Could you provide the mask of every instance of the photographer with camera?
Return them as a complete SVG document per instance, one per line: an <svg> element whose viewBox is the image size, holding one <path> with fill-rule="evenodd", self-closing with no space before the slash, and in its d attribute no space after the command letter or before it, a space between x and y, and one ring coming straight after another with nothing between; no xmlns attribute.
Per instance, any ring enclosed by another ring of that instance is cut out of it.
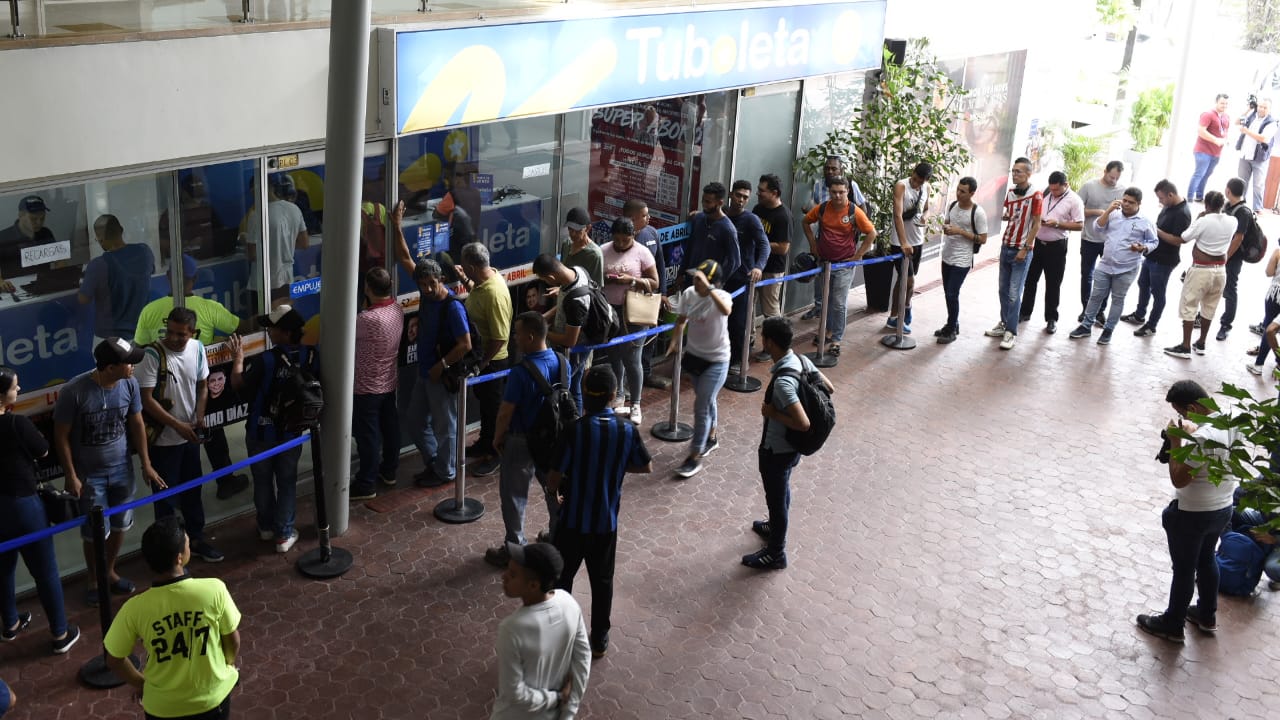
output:
<svg viewBox="0 0 1280 720"><path fill-rule="evenodd" d="M1271 99L1266 97L1250 101L1251 112L1236 121L1240 131L1236 146L1240 153L1237 176L1247 184L1252 184L1251 207L1255 213L1262 209L1268 162L1271 155L1271 145L1275 137L1277 129L1275 118L1270 115Z"/></svg>
<svg viewBox="0 0 1280 720"><path fill-rule="evenodd" d="M1234 492L1239 482L1233 476L1210 478L1209 468L1191 458L1186 463L1171 456L1184 442L1179 432L1168 432L1173 428L1186 433L1197 446L1199 454L1225 458L1236 437L1234 431L1216 428L1207 423L1198 425L1188 419L1191 413L1208 416L1213 413L1202 403L1209 395L1199 383L1189 380L1175 382L1165 397L1178 415L1162 433L1166 442L1157 459L1167 464L1170 479L1177 496L1162 512L1162 523L1167 536L1173 571L1168 607L1163 613L1137 615L1137 625L1145 632L1180 644L1184 639L1183 622L1191 622L1205 632L1215 632L1219 574L1215 551L1218 538L1231 519ZM1198 588L1199 602L1192 606L1191 601Z"/></svg>

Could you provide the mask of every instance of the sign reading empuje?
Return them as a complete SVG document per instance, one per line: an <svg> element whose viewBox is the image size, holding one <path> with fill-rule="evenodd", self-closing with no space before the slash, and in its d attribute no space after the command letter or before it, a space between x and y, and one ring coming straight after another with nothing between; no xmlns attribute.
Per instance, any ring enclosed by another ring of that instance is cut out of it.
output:
<svg viewBox="0 0 1280 720"><path fill-rule="evenodd" d="M843 2L528 23L401 32L396 34L396 125L401 134L441 127L712 91L875 67L880 65L886 0Z"/></svg>

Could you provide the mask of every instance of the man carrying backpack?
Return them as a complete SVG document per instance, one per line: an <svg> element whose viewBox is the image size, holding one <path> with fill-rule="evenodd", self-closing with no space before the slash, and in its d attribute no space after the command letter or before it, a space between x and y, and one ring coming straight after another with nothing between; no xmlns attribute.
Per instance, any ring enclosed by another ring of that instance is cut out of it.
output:
<svg viewBox="0 0 1280 720"><path fill-rule="evenodd" d="M539 423L543 405L548 399L541 387L540 379L547 384L564 386L569 374L567 359L547 347L547 323L540 313L529 311L517 316L514 326L515 339L523 360L510 369L495 426L493 445L500 454L500 470L499 491L505 535L503 544L485 550L485 560L496 567L505 568L510 558L507 543L526 544L523 529L530 482L538 475L531 446L537 442L530 436ZM554 532L557 509L554 493L546 492L546 501Z"/></svg>
<svg viewBox="0 0 1280 720"><path fill-rule="evenodd" d="M808 359L792 351L793 330L791 321L784 316L765 319L761 332L764 350L770 354L773 364L770 370L772 379L760 411L764 419L764 429L758 452L759 467L768 509L768 519L753 521L751 529L766 540L766 548L742 557L742 564L753 569L772 570L786 569L787 564L785 549L789 518L790 494L789 481L792 470L799 462L801 453L788 436L788 430L803 433L811 430L811 421L801 401L801 380L796 373L814 373L830 395L835 388Z"/></svg>
<svg viewBox="0 0 1280 720"><path fill-rule="evenodd" d="M1227 206L1223 212L1236 220L1236 230L1232 240L1232 246L1236 248L1229 256L1225 265L1226 279L1222 292L1223 310L1216 338L1219 342L1226 340L1231 329L1236 313L1238 296L1237 283L1246 255L1244 251L1246 242L1257 232L1255 214L1245 203L1245 182L1239 178L1231 178L1226 184L1226 194Z"/></svg>
<svg viewBox="0 0 1280 720"><path fill-rule="evenodd" d="M584 268L566 266L553 256L545 253L535 258L532 269L539 279L550 287L558 288L555 307L544 315L550 324L546 342L568 355L571 366L571 389L580 413L582 406L582 376L591 356L591 352L571 353L570 349L577 345L603 343L620 327L620 323L599 286L591 282Z"/></svg>
<svg viewBox="0 0 1280 720"><path fill-rule="evenodd" d="M278 426L271 406L278 404L278 389L300 368L315 376L319 377L319 354L315 347L301 345L304 318L288 305L280 305L270 313L257 318L258 325L265 326L272 348L245 361L241 338L235 334L227 341L233 355L231 385L236 391L251 399L245 430L246 450L250 456L260 454L297 437L298 433ZM265 542L274 540L277 552L287 553L299 538L295 526L297 473L303 446L297 446L251 465L254 484L254 501L260 540Z"/></svg>

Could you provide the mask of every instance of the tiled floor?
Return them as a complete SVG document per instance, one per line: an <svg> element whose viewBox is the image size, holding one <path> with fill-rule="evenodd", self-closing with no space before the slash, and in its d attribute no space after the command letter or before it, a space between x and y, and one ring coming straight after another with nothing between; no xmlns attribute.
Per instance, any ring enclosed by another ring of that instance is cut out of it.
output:
<svg viewBox="0 0 1280 720"><path fill-rule="evenodd" d="M593 667L583 718L1198 718L1259 718L1276 715L1277 595L1265 590L1253 600L1223 599L1216 638L1190 631L1184 648L1145 636L1132 625L1136 613L1164 607L1170 571L1158 514L1171 494L1164 467L1154 461L1160 427L1172 415L1162 396L1172 380L1192 376L1211 388L1226 380L1266 394L1270 386L1244 372L1245 348L1256 341L1244 325L1260 320L1263 266L1246 266L1238 330L1190 362L1169 358L1158 351L1173 342L1173 323L1166 321L1156 338L1135 339L1124 326L1109 347L1067 339L1068 322L1052 337L1033 319L1015 350L1004 353L980 333L996 320L995 267L975 271L964 290L963 336L949 347L933 344L930 330L942 324L942 292L930 289L915 300L918 349L887 351L876 342L884 316L855 315L837 369L839 436L795 472L790 569L761 575L738 565L739 556L760 547L748 524L764 512L753 456L761 395L721 394L722 446L706 471L683 483L671 478L685 448L650 440L658 472L629 479L623 504L612 651ZM240 718L486 718L497 676L492 649L498 620L515 609L480 554L502 536L495 481L489 478L471 488L490 510L477 524L446 527L430 513L442 493L422 496L391 513L354 508L351 532L337 542L355 553L356 566L340 580L303 580L289 564L316 541L308 523L298 550L283 559L253 538L252 523L242 518L217 529L230 558L223 566L194 565L195 573L223 576L244 613L241 685L234 698ZM49 658L39 619L29 637L0 649L0 672L25 702L15 718L133 718L141 715L126 689L98 693L78 687L74 671L97 650L94 630L68 658ZM662 418L666 395L654 391L645 398L648 422ZM530 531L545 523L545 512L531 503ZM78 621L91 629L94 615L77 607ZM585 578L579 578L578 597L588 607ZM922 286L938 274L936 263L924 272ZM136 560L125 571L142 580ZM1064 314L1079 312L1070 298Z"/></svg>

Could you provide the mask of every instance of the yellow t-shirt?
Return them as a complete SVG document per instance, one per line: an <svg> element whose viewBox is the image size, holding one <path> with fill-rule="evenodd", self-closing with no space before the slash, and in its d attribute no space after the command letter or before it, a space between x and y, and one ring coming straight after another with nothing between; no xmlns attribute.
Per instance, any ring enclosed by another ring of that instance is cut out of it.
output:
<svg viewBox="0 0 1280 720"><path fill-rule="evenodd" d="M206 712L220 705L238 682L238 670L226 663L220 638L237 630L241 616L223 582L217 579L197 579L188 576L159 584L125 602L103 640L106 651L118 659L128 656L140 638L148 654L148 661L143 671L145 680L142 703L145 712L158 717L178 717Z"/></svg>
<svg viewBox="0 0 1280 720"><path fill-rule="evenodd" d="M496 273L487 280L475 286L469 294L465 302L468 317L474 323L481 337L486 343L492 340L501 339L504 344L492 360L502 360L508 358L508 344L512 322L513 310L510 292L502 276ZM485 348L475 348L477 353L483 355Z"/></svg>
<svg viewBox="0 0 1280 720"><path fill-rule="evenodd" d="M230 336L238 328L240 319L219 302L193 295L185 297L185 305L196 313L200 340L207 345L213 344L216 336ZM167 317L174 306L173 296L167 296L155 300L147 304L140 313L137 327L135 331L134 342L140 345L146 345L162 338L165 329Z"/></svg>

